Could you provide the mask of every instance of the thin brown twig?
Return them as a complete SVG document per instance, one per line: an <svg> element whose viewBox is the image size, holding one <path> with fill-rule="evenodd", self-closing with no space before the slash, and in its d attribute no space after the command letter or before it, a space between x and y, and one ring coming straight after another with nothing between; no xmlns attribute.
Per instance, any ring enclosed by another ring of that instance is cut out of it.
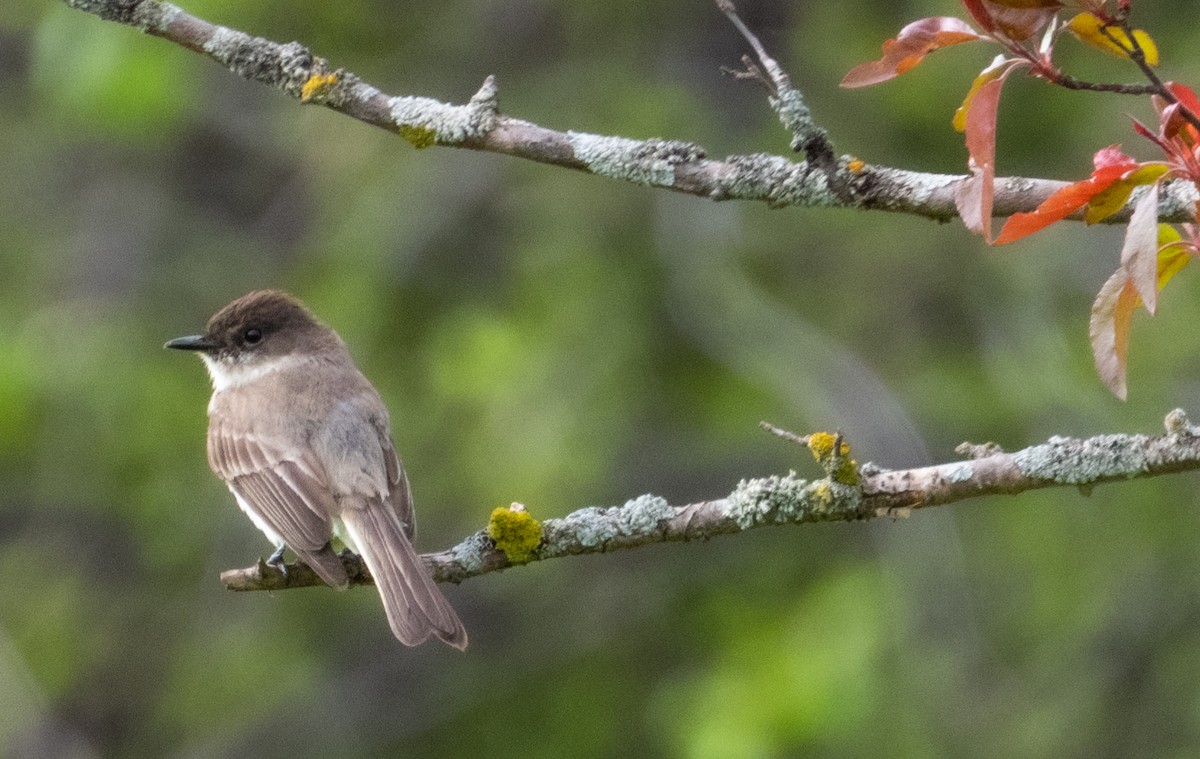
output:
<svg viewBox="0 0 1200 759"><path fill-rule="evenodd" d="M1126 51L1131 59L1155 89L1155 93L1168 102L1177 105L1180 113L1193 127L1200 131L1200 115L1195 114L1186 105L1181 102L1157 74L1147 60L1143 49L1127 19L1122 19L1119 26L1131 46L1127 49L1109 30L1108 26L1102 26L1101 31L1107 38L1119 47Z"/></svg>
<svg viewBox="0 0 1200 759"><path fill-rule="evenodd" d="M800 435L778 427L766 421L760 421L759 426L763 429L779 437L799 444L799 445L807 447L809 442L809 437Z"/></svg>

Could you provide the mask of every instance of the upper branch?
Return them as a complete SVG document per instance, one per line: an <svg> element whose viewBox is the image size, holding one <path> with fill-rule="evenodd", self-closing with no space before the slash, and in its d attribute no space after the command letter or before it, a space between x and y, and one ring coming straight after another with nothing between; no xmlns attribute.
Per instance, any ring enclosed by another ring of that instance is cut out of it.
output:
<svg viewBox="0 0 1200 759"><path fill-rule="evenodd" d="M1048 442L1009 454L990 446L959 446L972 459L907 470L885 470L868 464L858 469L857 484L847 484L839 474L844 461L823 464L831 476L807 482L794 474L744 480L726 497L674 507L658 496L645 495L614 508L583 507L561 519L547 519L541 525L541 544L527 554L528 561L613 551L664 542L702 540L764 526L905 516L913 509L942 505L986 495L1013 494L1040 488L1071 486L1086 492L1098 484L1200 469L1200 429L1190 424L1181 409L1165 417L1166 434L1156 436L1119 434L1101 435L1085 439L1053 437ZM482 530L450 549L422 557L437 581L458 583L472 577L508 568L514 564ZM289 565L286 575L261 561L255 566L223 572L220 580L231 590L272 590L321 585L322 581L304 565ZM372 582L359 558L344 551L343 560L353 585ZM836 438L832 450L840 451L840 436Z"/></svg>
<svg viewBox="0 0 1200 759"><path fill-rule="evenodd" d="M823 131L813 123L801 96L764 51L758 53L777 88L776 109L810 160L801 162L770 154L733 155L722 159L709 158L702 147L686 141L630 138L551 129L499 113L497 83L490 76L466 105L453 105L425 97L388 95L345 69L335 68L298 42L282 44L207 22L169 3L152 0L63 0L70 6L108 20L131 26L210 57L244 78L269 85L304 103L318 104L399 135L418 148L436 145L497 153L717 200L739 199L765 202L772 206L821 206L887 210L947 221L958 216L953 193L963 176L924 173L868 164L848 156L834 161ZM1030 210L1066 183L1044 179L997 179L995 211L999 216ZM1170 183L1161 196L1159 219L1165 222L1192 221L1191 209L1198 196L1190 182ZM1129 211L1109 217L1105 222L1127 221Z"/></svg>

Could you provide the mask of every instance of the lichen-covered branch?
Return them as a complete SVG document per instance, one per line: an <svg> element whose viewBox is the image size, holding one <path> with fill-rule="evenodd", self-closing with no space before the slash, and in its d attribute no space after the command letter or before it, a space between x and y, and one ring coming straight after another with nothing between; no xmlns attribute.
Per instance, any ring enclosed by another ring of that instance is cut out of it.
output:
<svg viewBox="0 0 1200 759"><path fill-rule="evenodd" d="M932 174L872 165L846 155L834 161L827 138L811 118L802 98L780 70L768 74L776 89L772 103L809 161L768 154L733 155L716 160L692 142L654 138L639 139L551 129L500 113L496 81L490 76L468 104L456 105L425 97L388 95L345 69L334 67L298 42L283 44L210 23L168 3L155 0L63 0L72 7L170 41L212 58L239 76L271 86L304 103L321 105L367 123L398 134L416 147L444 146L496 153L716 200L734 199L767 202L770 206L837 207L883 210L945 220L957 217L953 193L965 176ZM1030 210L1066 183L1043 179L1008 178L996 181L995 212L999 216ZM1159 221L1168 222L1192 221L1191 209L1198 198L1193 184L1174 181L1161 194ZM1105 219L1114 223L1128 220L1128 210ZM760 60L769 67L775 63L760 51Z"/></svg>
<svg viewBox="0 0 1200 759"><path fill-rule="evenodd" d="M800 479L795 473L741 481L726 497L673 507L664 498L644 495L612 508L586 507L561 518L541 521L540 539L518 546L523 563L575 555L603 553L657 543L703 540L765 526L906 516L914 509L948 504L984 495L1013 494L1040 488L1071 486L1086 492L1098 484L1200 469L1200 429L1190 424L1181 409L1167 416L1163 435L1111 434L1082 439L1055 436L1045 443L1008 454L992 446L959 446L969 459L910 470L888 470L872 465L855 466L841 437L820 433L800 439L817 457L828 476L814 480ZM458 582L515 565L501 547L507 539L491 529L498 514L493 512L493 524L450 549L422 557L438 582ZM286 574L260 560L256 566L223 572L220 579L231 590L273 590L320 585L322 581L304 565L290 565ZM353 585L371 582L359 559L345 552L342 557ZM524 527L537 524L514 504L514 522ZM507 526L505 534L527 533Z"/></svg>
<svg viewBox="0 0 1200 759"><path fill-rule="evenodd" d="M792 150L805 152L808 162L829 172L836 171L833 146L825 129L816 123L802 93L792 84L789 76L767 51L758 38L740 19L732 0L716 0L718 7L751 46L761 65L761 69L748 58L743 59L747 69L743 72L732 72L739 78L751 78L759 80L766 86L770 94L769 101L783 125L793 134Z"/></svg>

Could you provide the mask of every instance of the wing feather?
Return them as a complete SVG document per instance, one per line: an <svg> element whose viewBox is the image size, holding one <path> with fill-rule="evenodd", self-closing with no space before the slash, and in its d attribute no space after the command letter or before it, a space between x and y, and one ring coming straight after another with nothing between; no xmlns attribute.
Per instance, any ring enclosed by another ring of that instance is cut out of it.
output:
<svg viewBox="0 0 1200 759"><path fill-rule="evenodd" d="M284 448L261 436L237 432L220 423L210 425L208 440L210 466L265 526L278 535L291 550L329 584L336 587L346 587L348 579L340 560L331 548L332 518L337 508L335 500L316 462L301 454L299 459L288 456Z"/></svg>
<svg viewBox="0 0 1200 759"><path fill-rule="evenodd" d="M402 463L399 458L390 437L385 430L380 430L380 440L384 453L389 489L389 499L409 541L413 541L415 537L415 517L412 501L411 488Z"/></svg>

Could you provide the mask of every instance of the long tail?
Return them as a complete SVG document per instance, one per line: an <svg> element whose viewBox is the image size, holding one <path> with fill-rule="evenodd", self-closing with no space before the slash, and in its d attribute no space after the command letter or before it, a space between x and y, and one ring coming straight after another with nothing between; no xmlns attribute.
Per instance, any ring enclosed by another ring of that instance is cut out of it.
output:
<svg viewBox="0 0 1200 759"><path fill-rule="evenodd" d="M422 643L432 635L460 650L467 647L467 634L456 614L427 571L392 510L384 504L356 504L357 508L345 508L340 516L351 539L367 564L379 592L392 631L399 642L411 646Z"/></svg>

